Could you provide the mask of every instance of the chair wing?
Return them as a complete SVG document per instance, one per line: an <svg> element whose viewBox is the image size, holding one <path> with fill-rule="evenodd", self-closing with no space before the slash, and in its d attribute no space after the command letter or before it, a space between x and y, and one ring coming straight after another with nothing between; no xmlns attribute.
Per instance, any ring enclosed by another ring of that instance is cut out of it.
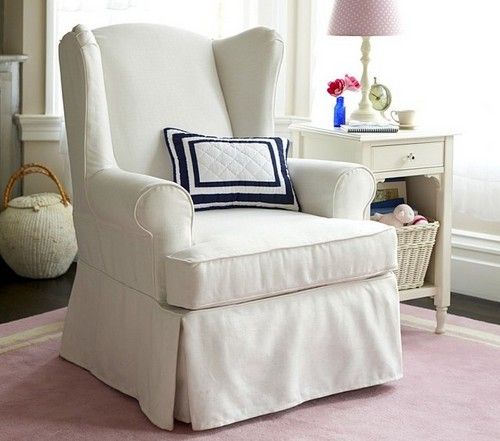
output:
<svg viewBox="0 0 500 441"><path fill-rule="evenodd" d="M258 27L229 38L214 41L213 45L217 69L231 123L233 136L271 136L274 132L274 123L273 119L274 109L275 90L280 66L283 55L284 45L280 36L275 31L262 27Z"/></svg>

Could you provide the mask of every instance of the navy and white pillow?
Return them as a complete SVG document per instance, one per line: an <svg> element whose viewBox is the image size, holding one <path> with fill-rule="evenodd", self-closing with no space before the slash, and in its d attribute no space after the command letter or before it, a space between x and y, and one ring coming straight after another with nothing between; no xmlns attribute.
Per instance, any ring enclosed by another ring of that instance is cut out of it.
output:
<svg viewBox="0 0 500 441"><path fill-rule="evenodd" d="M286 160L290 143L287 139L279 137L239 138L221 138L190 133L174 128L165 128L164 133L166 142L173 166L173 179L190 193L196 210L236 207L255 207L278 208L298 211L298 204L289 175Z"/></svg>

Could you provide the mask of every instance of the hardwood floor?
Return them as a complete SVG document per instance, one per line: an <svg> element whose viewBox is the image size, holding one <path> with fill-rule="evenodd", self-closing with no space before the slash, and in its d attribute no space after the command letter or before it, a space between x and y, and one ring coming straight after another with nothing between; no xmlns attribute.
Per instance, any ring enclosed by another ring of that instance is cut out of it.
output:
<svg viewBox="0 0 500 441"><path fill-rule="evenodd" d="M69 299L75 273L76 267L75 263L71 266L67 273L55 279L39 280L26 279L18 276L0 259L0 323L11 321L45 312L67 306Z"/></svg>
<svg viewBox="0 0 500 441"><path fill-rule="evenodd" d="M72 265L67 273L59 278L47 280L32 280L22 278L14 274L0 258L0 323L11 321L67 306L77 264ZM491 323L500 324L500 302L494 302L463 295L452 293L452 305L449 309L449 313ZM430 298L407 301L405 303L430 309L435 309Z"/></svg>
<svg viewBox="0 0 500 441"><path fill-rule="evenodd" d="M451 304L448 310L450 314L466 317L477 320L496 324L500 324L500 302L496 302L459 294L455 293L451 293ZM423 298L404 302L404 303L429 309L434 309L433 300L429 298Z"/></svg>

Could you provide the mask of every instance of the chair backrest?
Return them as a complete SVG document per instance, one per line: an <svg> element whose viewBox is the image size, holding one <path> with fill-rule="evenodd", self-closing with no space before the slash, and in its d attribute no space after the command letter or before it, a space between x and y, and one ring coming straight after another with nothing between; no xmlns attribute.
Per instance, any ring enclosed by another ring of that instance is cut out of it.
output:
<svg viewBox="0 0 500 441"><path fill-rule="evenodd" d="M154 24L125 24L96 29L93 33L100 48L113 146L116 161L122 169L170 179L170 163L166 153L161 128L174 127L198 133L205 133L227 136L232 136L231 125L217 71L212 46L212 40L184 30Z"/></svg>
<svg viewBox="0 0 500 441"><path fill-rule="evenodd" d="M198 133L222 136L268 136L273 134L273 118L275 87L283 50L283 42L274 31L264 28L255 28L226 39L214 40L183 30L166 26L149 24L120 24L90 31L80 24L62 38L59 49L62 84L74 193L81 200L86 178L104 168L117 166L125 170L167 179L172 178L172 169L163 139L162 128L173 127Z"/></svg>

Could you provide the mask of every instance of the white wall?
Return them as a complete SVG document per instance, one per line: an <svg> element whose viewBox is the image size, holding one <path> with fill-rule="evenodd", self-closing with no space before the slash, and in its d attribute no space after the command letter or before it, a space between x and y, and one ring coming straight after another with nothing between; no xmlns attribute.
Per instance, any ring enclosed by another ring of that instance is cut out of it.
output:
<svg viewBox="0 0 500 441"><path fill-rule="evenodd" d="M454 229L452 240L453 245L451 279L452 281L452 291L459 293L496 301L500 302L500 236L463 230Z"/></svg>

